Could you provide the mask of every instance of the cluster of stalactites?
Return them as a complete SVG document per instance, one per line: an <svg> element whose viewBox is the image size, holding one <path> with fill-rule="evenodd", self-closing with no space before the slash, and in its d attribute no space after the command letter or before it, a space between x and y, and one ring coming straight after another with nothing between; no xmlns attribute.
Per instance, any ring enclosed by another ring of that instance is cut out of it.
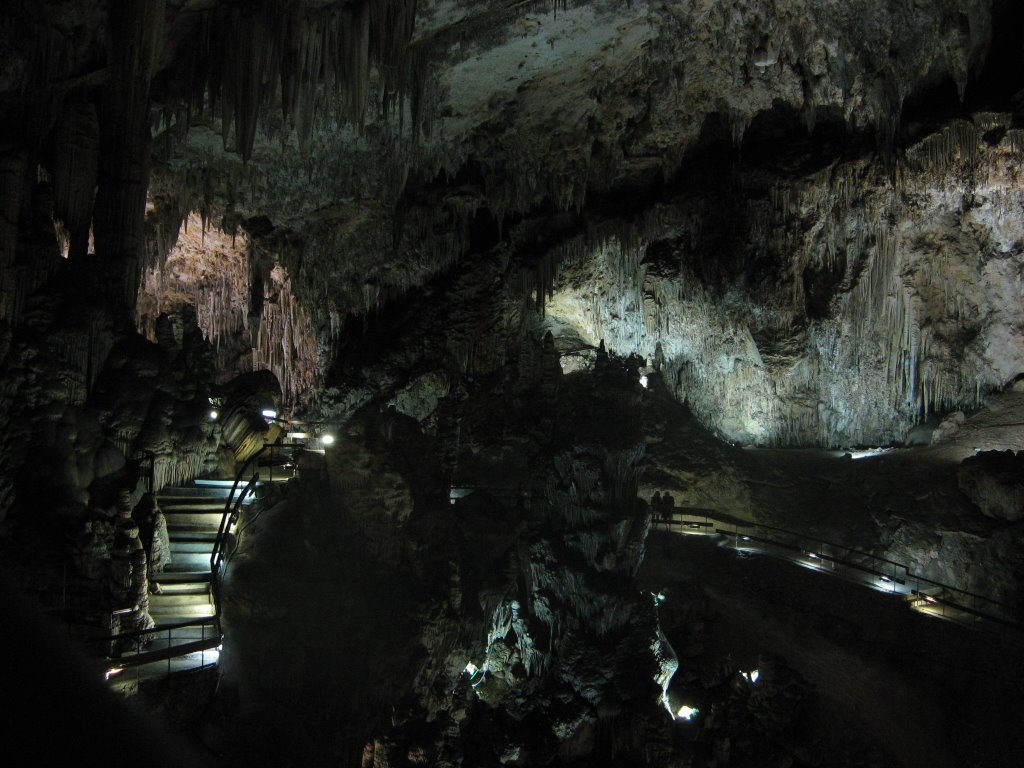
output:
<svg viewBox="0 0 1024 768"><path fill-rule="evenodd" d="M582 261L596 253L610 251L614 254L607 262L610 266L609 276L617 287L635 289L642 280L640 265L645 245L663 225L660 214L656 213L636 221L624 221L615 220L590 225L583 234L573 237L556 247L546 250L538 257L520 268L516 285L524 312L532 305L541 316L545 315L547 301L552 295L559 278L565 268Z"/></svg>
<svg viewBox="0 0 1024 768"><path fill-rule="evenodd" d="M259 276L257 287L261 300L258 308L252 306L253 274L249 241L243 236L233 235L211 226L197 212L191 212L182 224L177 240L164 263L150 267L143 273L136 312L138 330L152 340L156 338L156 318L188 304L195 309L197 322L206 339L218 349L244 339L243 345L251 348L251 370L271 370L278 379L287 405L294 405L308 398L323 367L322 356L310 315L297 301L287 268L273 261L267 273ZM332 310L333 324L340 330L340 316Z"/></svg>
<svg viewBox="0 0 1024 768"><path fill-rule="evenodd" d="M193 55L187 77L190 83L192 110L201 111L209 104L220 111L225 147L236 150L245 160L251 156L261 111L279 98L285 119L295 127L303 150L311 139L314 112L318 99L335 99L349 118L362 126L371 94L372 69L376 65L382 94L382 109L389 110L409 94L418 79L408 49L415 21L416 0L359 0L316 7L303 1L265 0L255 7L221 6L204 13L190 42ZM410 99L415 108L419 99Z"/></svg>
<svg viewBox="0 0 1024 768"><path fill-rule="evenodd" d="M196 477L200 476L206 469L207 450L203 444L182 447L170 454L155 456L153 462L153 488L160 489L171 486L182 485Z"/></svg>
<svg viewBox="0 0 1024 768"><path fill-rule="evenodd" d="M249 290L248 243L244 237L238 238L208 225L198 213L192 211L182 224L175 243L166 259L143 271L136 308L136 321L140 332L155 341L155 320L164 312L173 311L185 303L195 307L197 322L205 337L218 349L223 341L244 332L249 310Z"/></svg>
<svg viewBox="0 0 1024 768"><path fill-rule="evenodd" d="M581 248L589 278L555 296L581 325L582 337L594 343L603 338L615 353L661 357L665 382L713 427L735 439L764 444L844 445L899 441L912 423L934 412L979 406L985 391L1003 384L1007 374L977 338L1003 288L983 257L971 227L1003 227L1024 201L1019 191L1022 138L1004 116L985 113L968 121L955 121L908 150L894 169L861 161L836 165L800 182L781 184L748 203L748 243L782 266L778 279L745 288L735 285L723 293L710 290L683 258L671 273L650 273L635 255L640 248ZM684 200L683 209L661 208L660 236L700 254L703 239ZM809 271L835 283L826 316L808 316L805 278ZM559 263L523 277L524 295L557 278L558 271L581 259L554 252L545 258ZM946 221L945 216L976 216L971 224ZM1013 323L1013 307L997 310Z"/></svg>
<svg viewBox="0 0 1024 768"><path fill-rule="evenodd" d="M322 366L322 358L313 324L308 312L295 298L291 277L283 266L275 265L265 286L269 300L264 301L260 320L252 348L254 370L268 369L274 373L280 384L286 405L295 405L311 397Z"/></svg>

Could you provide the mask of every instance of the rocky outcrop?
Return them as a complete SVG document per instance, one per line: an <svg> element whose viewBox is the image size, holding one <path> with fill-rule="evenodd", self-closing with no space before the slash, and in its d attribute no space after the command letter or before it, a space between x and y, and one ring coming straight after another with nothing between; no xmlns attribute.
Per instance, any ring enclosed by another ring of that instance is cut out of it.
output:
<svg viewBox="0 0 1024 768"><path fill-rule="evenodd" d="M724 438L746 444L876 445L901 441L917 421L932 412L977 406L985 392L1003 387L1024 364L1024 346L1011 330L1022 322L1014 284L1022 266L1017 225L1010 212L1019 204L1017 131L1008 130L1010 115L984 115L950 125L911 148L892 178L879 163L838 164L800 179L749 163L728 183L709 177L650 218L610 223L598 237L582 238L554 255L565 262L545 309L555 322L595 346L601 338L618 354L637 354L656 361L677 398Z"/></svg>
<svg viewBox="0 0 1024 768"><path fill-rule="evenodd" d="M1010 451L982 451L974 456L964 460L958 470L959 487L983 513L989 517L1010 522L1017 522L1024 518L1024 454Z"/></svg>

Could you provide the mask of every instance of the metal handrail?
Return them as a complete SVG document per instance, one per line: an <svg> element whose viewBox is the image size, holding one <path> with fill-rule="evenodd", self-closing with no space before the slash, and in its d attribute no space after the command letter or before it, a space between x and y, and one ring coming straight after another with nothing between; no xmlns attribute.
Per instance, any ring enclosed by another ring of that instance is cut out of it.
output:
<svg viewBox="0 0 1024 768"><path fill-rule="evenodd" d="M272 453L277 449L296 449L299 445L267 444L251 456L237 473L225 505L211 556L211 596L214 608L214 615L181 622L125 632L93 639L92 644L102 643L108 645L107 660L108 670L136 667L155 661L170 660L177 657L218 647L222 643L223 633L221 622L220 580L221 569L227 558L226 544L231 527L238 520L243 502L252 494L260 476L257 471L246 484L241 494L235 496L242 479L254 463L268 452ZM166 633L169 647L152 651L112 651L117 645L144 638L150 640ZM203 638L171 646L173 631L193 627L203 627ZM212 630L210 637L205 636L207 626ZM153 455L146 457L153 461Z"/></svg>
<svg viewBox="0 0 1024 768"><path fill-rule="evenodd" d="M861 550L763 523L744 521L706 508L674 508L669 519L661 515L655 517L655 524L664 523L669 526L697 525L719 535L741 537L746 540L767 544L811 555L811 549L818 549L812 553L818 559L827 561L903 584L912 581L917 587L910 594L926 596L960 611L1019 629L1023 626L1006 615L1013 615L1013 608L993 598L917 575L905 564ZM990 613L947 598L928 595L921 591L922 584L929 589L935 589L985 603L998 613ZM810 546L799 546L764 535L758 535L759 530L784 534ZM891 566L888 573L882 568L874 568L850 558L854 554L874 563ZM847 552L844 557L834 555L812 545L818 544ZM691 518L702 518L704 522L693 523ZM901 580L896 571L901 569L904 575ZM718 524L731 527L724 528Z"/></svg>
<svg viewBox="0 0 1024 768"><path fill-rule="evenodd" d="M221 567L226 561L227 557L225 545L230 528L237 520L241 510L241 505L259 481L259 473L255 472L247 484L242 493L232 502L235 485L232 489L232 495L229 495L211 554L211 592L218 629L221 613L220 587Z"/></svg>
<svg viewBox="0 0 1024 768"><path fill-rule="evenodd" d="M224 511L211 554L211 588L215 613L218 623L221 615L220 584L221 568L227 560L226 541L232 525L236 523L241 511L241 506L252 492L260 478L259 472L254 472L241 493L236 498L235 494L242 480L254 463L258 466L262 456L269 451L272 455L276 449L286 449L293 451L302 447L296 444L272 443L264 445L261 449L249 457L237 473L226 501Z"/></svg>

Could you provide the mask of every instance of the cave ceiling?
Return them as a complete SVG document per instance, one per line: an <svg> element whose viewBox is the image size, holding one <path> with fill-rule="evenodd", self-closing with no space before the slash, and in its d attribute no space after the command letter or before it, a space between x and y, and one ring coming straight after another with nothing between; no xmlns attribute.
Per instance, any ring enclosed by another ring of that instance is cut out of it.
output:
<svg viewBox="0 0 1024 768"><path fill-rule="evenodd" d="M434 306L432 323L497 328L532 304L564 349L606 341L611 352L655 360L678 398L722 435L739 442L846 444L895 441L929 411L970 407L1023 370L1019 159L1024 144L1012 98L1021 85L1021 13L1015 3L990 0L744 0L512 2L508 0L253 3L188 0L94 3L55 1L11 6L0 31L7 179L38 165L56 181L56 215L75 250L93 208L89 179L98 178L93 223L96 251L131 252L121 232L121 198L104 192L111 177L130 190L135 166L148 166L147 210L137 271L163 266L190 211L246 248L254 281L295 295L284 322L304 324L291 351L301 372L294 397L327 375L339 330L353 318L376 312L443 275L504 285L500 298L484 289L444 295L449 304L468 294L491 308L478 314ZM118 138L141 131L143 148L118 155ZM234 315L260 316L258 306L228 302Z"/></svg>

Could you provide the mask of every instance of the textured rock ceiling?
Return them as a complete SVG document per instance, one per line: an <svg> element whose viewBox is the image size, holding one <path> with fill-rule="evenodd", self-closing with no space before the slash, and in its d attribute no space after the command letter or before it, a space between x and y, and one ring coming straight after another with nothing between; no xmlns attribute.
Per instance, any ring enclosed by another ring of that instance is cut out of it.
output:
<svg viewBox="0 0 1024 768"><path fill-rule="evenodd" d="M508 317L522 298L543 307L545 294L556 291L550 320L562 346L605 339L613 352L658 357L680 398L720 434L743 442L844 444L896 440L927 411L968 407L1021 372L1019 135L1011 99L1021 84L1021 11L1017 3L997 0L743 0L538 2L444 1L78 3L67 1L15 6L1 29L0 103L8 107L9 178L38 164L56 180L56 217L82 253L91 213L99 255L131 256L140 167L152 156L144 267L160 268L189 210L231 234L244 228L250 240L250 283L233 286L240 295L286 279L304 328L284 328L302 385L285 384L298 398L330 366L332 342L347 317L366 315L480 253L500 253L508 295L491 310ZM248 331L259 336L262 302L255 298ZM151 145L132 131L140 115L150 123ZM98 177L94 212L90 180Z"/></svg>

